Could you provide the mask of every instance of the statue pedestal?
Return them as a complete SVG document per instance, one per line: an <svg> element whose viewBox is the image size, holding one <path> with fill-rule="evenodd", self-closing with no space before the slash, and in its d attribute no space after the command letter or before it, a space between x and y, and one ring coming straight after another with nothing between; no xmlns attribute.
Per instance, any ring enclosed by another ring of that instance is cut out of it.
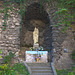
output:
<svg viewBox="0 0 75 75"><path fill-rule="evenodd" d="M39 44L37 43L32 46L35 48L39 48Z"/></svg>

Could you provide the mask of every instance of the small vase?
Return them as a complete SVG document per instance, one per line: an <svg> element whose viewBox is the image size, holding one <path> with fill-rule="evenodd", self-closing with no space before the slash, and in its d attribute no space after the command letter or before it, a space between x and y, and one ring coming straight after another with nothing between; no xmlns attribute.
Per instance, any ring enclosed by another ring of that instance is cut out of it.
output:
<svg viewBox="0 0 75 75"><path fill-rule="evenodd" d="M39 62L39 58L37 58L37 62Z"/></svg>

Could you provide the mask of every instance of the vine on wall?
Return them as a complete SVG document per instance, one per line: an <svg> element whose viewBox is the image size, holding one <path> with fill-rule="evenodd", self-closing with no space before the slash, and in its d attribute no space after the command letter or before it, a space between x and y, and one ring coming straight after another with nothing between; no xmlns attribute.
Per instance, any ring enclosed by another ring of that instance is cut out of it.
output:
<svg viewBox="0 0 75 75"><path fill-rule="evenodd" d="M0 53L1 55L2 54L2 50L0 48ZM0 55L0 59L1 58L3 57Z"/></svg>
<svg viewBox="0 0 75 75"><path fill-rule="evenodd" d="M3 26L3 30L6 30L6 28L8 16L10 16L9 12L8 14L9 10L12 11L13 9L13 7L11 5L14 3L19 3L20 5L20 11L19 12L21 16L21 25L22 23L22 16L24 15L25 11L25 6L24 8L26 1L27 0L8 0L10 1L6 0L3 0L3 8L4 9L0 10L0 13L4 13L4 17L3 20L4 18ZM17 11L16 13L18 13ZM9 8L9 6L10 6L10 7Z"/></svg>
<svg viewBox="0 0 75 75"><path fill-rule="evenodd" d="M75 12L74 14L75 10L75 0L55 0L59 3L57 3L57 7L60 8L58 11L56 11L55 15L56 13L59 18L57 26L62 25L60 24L64 25L62 24L66 25L64 26L63 27L62 33L63 32L69 28L67 27L70 27L71 26L72 28L71 22L74 22L75 21L74 17L75 19Z"/></svg>
<svg viewBox="0 0 75 75"><path fill-rule="evenodd" d="M4 2L3 4L3 8L5 9L0 10L1 13L4 13L4 17L3 20L4 18L3 26L3 30L7 29L6 28L8 16L11 14L8 14L8 12L9 8L12 12L12 7L7 7L8 3L10 5L8 2Z"/></svg>
<svg viewBox="0 0 75 75"><path fill-rule="evenodd" d="M62 32L64 32L70 27L72 27L71 22L75 22L75 18L74 20L75 16L75 0L45 0L47 3L56 1L57 2L56 6L57 5L56 7L60 9L54 13L57 15L55 18L56 21L58 17L58 20L59 18L57 25L55 26L58 26L63 25L63 29ZM64 27L64 25L65 25L65 26Z"/></svg>

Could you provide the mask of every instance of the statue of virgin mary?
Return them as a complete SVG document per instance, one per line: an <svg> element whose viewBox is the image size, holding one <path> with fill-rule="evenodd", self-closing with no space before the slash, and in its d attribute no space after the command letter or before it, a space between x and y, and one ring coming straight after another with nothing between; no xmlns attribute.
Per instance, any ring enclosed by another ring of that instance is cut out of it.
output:
<svg viewBox="0 0 75 75"><path fill-rule="evenodd" d="M37 44L38 44L39 38L39 32L38 28L35 27L33 34L33 37L34 45Z"/></svg>

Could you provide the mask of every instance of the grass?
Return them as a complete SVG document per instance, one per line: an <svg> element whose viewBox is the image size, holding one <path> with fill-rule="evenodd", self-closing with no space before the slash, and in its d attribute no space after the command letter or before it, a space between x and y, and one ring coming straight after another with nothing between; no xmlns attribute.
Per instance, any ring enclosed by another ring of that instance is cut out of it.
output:
<svg viewBox="0 0 75 75"><path fill-rule="evenodd" d="M75 67L73 67L70 69L63 70L65 69L61 70L55 70L57 71L57 75L75 75Z"/></svg>

